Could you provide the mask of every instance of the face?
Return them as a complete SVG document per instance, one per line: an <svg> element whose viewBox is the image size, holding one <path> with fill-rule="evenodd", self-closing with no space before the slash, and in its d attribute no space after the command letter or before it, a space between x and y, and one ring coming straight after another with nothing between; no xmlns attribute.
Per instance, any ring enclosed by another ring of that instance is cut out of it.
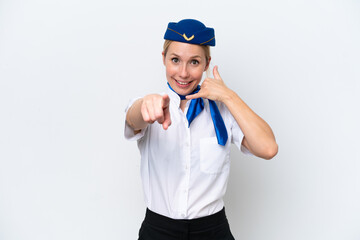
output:
<svg viewBox="0 0 360 240"><path fill-rule="evenodd" d="M197 45L179 42L174 41L170 45L167 52L165 57L163 52L163 58L164 64L166 68L166 74L167 80L172 88L180 95L187 95L192 92L201 81L203 72L207 70L209 64L206 63L206 59L204 50L201 46Z"/></svg>

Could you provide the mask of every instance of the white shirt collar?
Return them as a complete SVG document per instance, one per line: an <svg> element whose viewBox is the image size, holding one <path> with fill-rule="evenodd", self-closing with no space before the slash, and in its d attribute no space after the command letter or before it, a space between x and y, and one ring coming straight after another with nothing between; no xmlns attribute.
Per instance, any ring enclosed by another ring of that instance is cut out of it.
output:
<svg viewBox="0 0 360 240"><path fill-rule="evenodd" d="M168 87L167 86L166 94L168 94L170 98L170 101L174 103L173 104L179 108L180 108L181 99L179 95L175 92L173 91ZM191 101L187 101L186 106L187 109Z"/></svg>

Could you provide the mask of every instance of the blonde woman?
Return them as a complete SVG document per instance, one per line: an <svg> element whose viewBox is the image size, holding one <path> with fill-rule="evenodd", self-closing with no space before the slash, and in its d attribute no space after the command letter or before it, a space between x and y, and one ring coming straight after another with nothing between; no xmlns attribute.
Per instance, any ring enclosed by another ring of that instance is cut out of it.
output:
<svg viewBox="0 0 360 240"><path fill-rule="evenodd" d="M126 110L125 137L130 140L136 140L141 154L141 175L144 194L147 207L145 218L139 232L139 240L170 240L174 239L205 240L229 240L233 239L225 213L223 198L226 190L230 167L229 153L231 143L235 144L239 149L265 159L270 159L277 154L278 147L273 133L268 124L251 110L236 93L227 87L221 77L217 65L213 70L213 78L206 78L200 86L203 73L208 70L211 59L209 46L215 46L214 28L209 28L199 21L192 19L185 19L177 23L170 22L164 36L163 62L166 70L167 90L166 94L150 94L130 102Z"/></svg>

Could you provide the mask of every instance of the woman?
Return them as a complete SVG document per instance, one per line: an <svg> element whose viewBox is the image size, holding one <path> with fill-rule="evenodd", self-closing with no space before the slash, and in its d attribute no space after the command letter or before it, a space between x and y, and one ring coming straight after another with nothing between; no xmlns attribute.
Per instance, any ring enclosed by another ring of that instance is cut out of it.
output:
<svg viewBox="0 0 360 240"><path fill-rule="evenodd" d="M176 23L169 23L164 38L163 62L165 67L168 87L166 94L151 94L130 102L126 114L125 135L127 139L137 140L141 156L141 176L147 209L145 218L139 232L139 239L148 240L161 240L184 239L197 240L201 239L228 240L233 239L225 214L223 199L226 189L230 165L229 155L231 142L237 145L239 149L265 159L270 159L276 155L278 148L271 128L245 104L237 94L226 86L221 78L217 65L213 70L214 78L206 78L199 87L203 72L207 71L211 60L209 46L215 46L214 29L206 27L203 23L192 19L186 19Z"/></svg>

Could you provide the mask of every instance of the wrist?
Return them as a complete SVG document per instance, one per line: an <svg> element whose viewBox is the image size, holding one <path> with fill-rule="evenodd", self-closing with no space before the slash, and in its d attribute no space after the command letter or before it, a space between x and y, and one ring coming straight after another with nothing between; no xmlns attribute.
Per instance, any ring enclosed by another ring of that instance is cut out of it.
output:
<svg viewBox="0 0 360 240"><path fill-rule="evenodd" d="M238 97L236 93L230 89L228 89L227 93L223 95L222 102L226 105L227 105L232 102L233 102L233 100L237 97Z"/></svg>

